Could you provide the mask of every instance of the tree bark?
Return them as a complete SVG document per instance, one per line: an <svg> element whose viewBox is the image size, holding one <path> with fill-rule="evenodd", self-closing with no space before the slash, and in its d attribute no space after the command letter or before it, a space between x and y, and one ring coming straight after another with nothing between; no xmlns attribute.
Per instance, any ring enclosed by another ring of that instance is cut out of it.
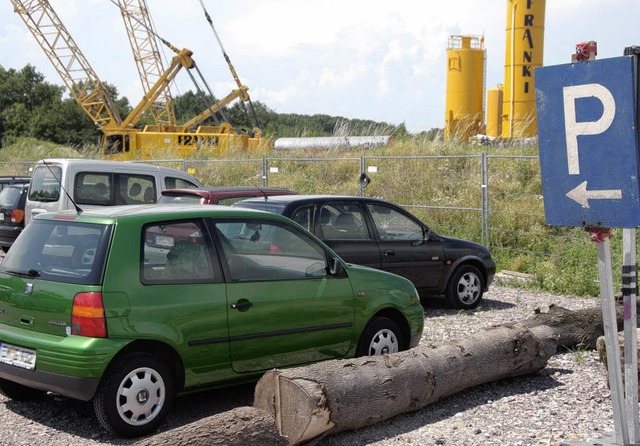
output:
<svg viewBox="0 0 640 446"><path fill-rule="evenodd" d="M269 371L257 384L253 406L272 413L281 434L289 438L290 444L299 444L321 435L365 427L403 413L417 410L452 394L477 385L501 379L532 373L544 368L548 360L556 351L556 338L548 327L541 326L530 329L518 323L494 327L459 341L439 346L421 345L414 349L396 354L325 362L299 368Z"/></svg>
<svg viewBox="0 0 640 446"><path fill-rule="evenodd" d="M196 422L151 436L136 442L133 446L163 446L167 445L178 446L270 446L288 445L288 440L279 434L271 416L264 411L252 407L242 406L225 412L201 419Z"/></svg>

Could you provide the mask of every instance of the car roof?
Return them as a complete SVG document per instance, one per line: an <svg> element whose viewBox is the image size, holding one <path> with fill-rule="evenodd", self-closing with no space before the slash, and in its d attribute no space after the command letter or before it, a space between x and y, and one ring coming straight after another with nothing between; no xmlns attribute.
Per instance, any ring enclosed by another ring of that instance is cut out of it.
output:
<svg viewBox="0 0 640 446"><path fill-rule="evenodd" d="M199 195L204 196L210 194L216 194L220 193L224 194L229 193L236 193L234 192L243 193L249 192L256 193L271 193L294 194L296 193L285 188L275 187L240 186L220 186L219 187L191 188L162 189L161 193L169 195L172 194Z"/></svg>
<svg viewBox="0 0 640 446"><path fill-rule="evenodd" d="M22 184L29 183L31 179L31 178L27 176L21 177L23 176L0 176L0 183L18 184Z"/></svg>
<svg viewBox="0 0 640 446"><path fill-rule="evenodd" d="M37 216L35 220L44 219L52 220L56 219L69 220L113 220L143 218L162 220L175 220L189 218L216 217L261 217L265 218L281 220L285 217L257 210L224 206L202 206L197 204L177 205L145 204L143 205L132 205L97 207L84 210L79 214L74 209L57 212L46 212Z"/></svg>
<svg viewBox="0 0 640 446"><path fill-rule="evenodd" d="M280 203L284 205L287 205L291 203L316 202L338 201L347 202L358 201L381 202L386 203L385 201L374 198L345 195L276 195L278 196L269 197L269 201L273 203ZM244 202L264 202L264 198L258 197L254 198L249 198L241 201Z"/></svg>

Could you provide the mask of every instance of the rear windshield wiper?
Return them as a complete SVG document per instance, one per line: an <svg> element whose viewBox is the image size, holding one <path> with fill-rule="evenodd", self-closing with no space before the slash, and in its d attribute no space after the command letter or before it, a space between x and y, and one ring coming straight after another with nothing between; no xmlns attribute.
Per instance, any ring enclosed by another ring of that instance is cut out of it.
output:
<svg viewBox="0 0 640 446"><path fill-rule="evenodd" d="M40 272L34 269L29 269L28 271L24 272L25 271L8 270L7 273L23 277L38 277L42 274Z"/></svg>

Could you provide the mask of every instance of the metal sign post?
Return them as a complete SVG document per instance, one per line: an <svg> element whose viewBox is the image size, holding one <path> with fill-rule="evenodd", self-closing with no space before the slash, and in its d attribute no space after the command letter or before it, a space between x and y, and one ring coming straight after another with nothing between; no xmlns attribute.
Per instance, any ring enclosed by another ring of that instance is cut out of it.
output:
<svg viewBox="0 0 640 446"><path fill-rule="evenodd" d="M625 413L623 385L621 369L621 358L617 332L617 320L614 296L611 262L610 241L610 230L606 228L587 228L590 234L590 239L597 244L598 267L604 330L605 336L607 364L613 411L616 440L624 445L629 445L629 435L627 419Z"/></svg>
<svg viewBox="0 0 640 446"><path fill-rule="evenodd" d="M638 291L636 253L636 229L623 229L623 255L622 278L623 307L624 321L624 366L625 406L629 421L628 430L630 440L635 444L640 443L640 434L638 404L638 375L637 346L637 314L636 299Z"/></svg>

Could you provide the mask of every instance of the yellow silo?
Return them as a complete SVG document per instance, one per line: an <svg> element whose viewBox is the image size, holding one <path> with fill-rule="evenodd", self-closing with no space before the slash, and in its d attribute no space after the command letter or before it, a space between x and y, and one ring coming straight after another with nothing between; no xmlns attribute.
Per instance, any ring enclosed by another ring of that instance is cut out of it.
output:
<svg viewBox="0 0 640 446"><path fill-rule="evenodd" d="M496 87L488 90L487 95L486 120L486 135L495 138L502 136L502 122L503 90L503 85L499 85Z"/></svg>
<svg viewBox="0 0 640 446"><path fill-rule="evenodd" d="M537 127L535 105L534 74L534 68L543 65L544 24L545 12L545 0L507 0L506 50L503 101L502 136L506 138L516 138L531 137L537 135Z"/></svg>
<svg viewBox="0 0 640 446"><path fill-rule="evenodd" d="M483 127L484 69L485 60L484 37L474 36L463 36L450 36L447 54L446 100L445 123L445 136L446 140L456 137L461 140L466 140L475 135L482 132Z"/></svg>

